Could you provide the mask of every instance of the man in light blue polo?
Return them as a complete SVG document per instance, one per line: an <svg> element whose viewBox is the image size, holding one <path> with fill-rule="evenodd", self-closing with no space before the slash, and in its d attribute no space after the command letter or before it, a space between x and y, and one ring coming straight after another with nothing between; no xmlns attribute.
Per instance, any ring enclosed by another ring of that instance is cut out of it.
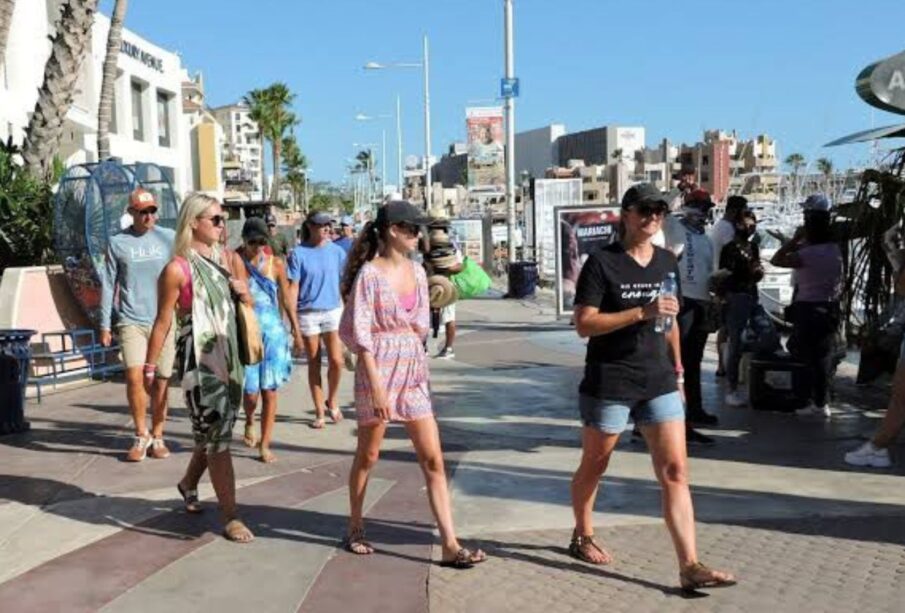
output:
<svg viewBox="0 0 905 613"><path fill-rule="evenodd" d="M154 458L161 459L168 457L169 451L163 442L163 430L167 412L167 389L175 358L175 331L170 329L156 367L156 375L151 394L152 416L152 431L147 431L146 418L148 398L143 385L144 364L151 327L157 315L157 284L159 275L172 255L175 233L171 230L155 226L158 208L153 194L139 187L130 195L128 211L133 223L122 232L111 237L106 255L102 287L100 339L102 345L110 347L114 329L120 342L125 369L127 397L135 428L135 440L127 455L127 461L139 462L149 454ZM116 323L113 328L114 310Z"/></svg>
<svg viewBox="0 0 905 613"><path fill-rule="evenodd" d="M340 236L333 242L339 246L348 254L354 241L354 221L352 216L348 215L345 215L340 218Z"/></svg>

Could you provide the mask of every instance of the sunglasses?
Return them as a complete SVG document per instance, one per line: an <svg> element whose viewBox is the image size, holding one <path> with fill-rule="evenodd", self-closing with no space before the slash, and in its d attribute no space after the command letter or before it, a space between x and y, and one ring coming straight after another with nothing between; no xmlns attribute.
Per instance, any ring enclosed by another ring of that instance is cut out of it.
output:
<svg viewBox="0 0 905 613"><path fill-rule="evenodd" d="M214 227L219 227L224 224L226 219L225 216L217 214L219 215L205 216L199 216L198 219L209 219Z"/></svg>
<svg viewBox="0 0 905 613"><path fill-rule="evenodd" d="M633 207L633 209L639 216L646 217L661 216L665 215L666 210L662 205L652 204L641 204Z"/></svg>
<svg viewBox="0 0 905 613"><path fill-rule="evenodd" d="M421 230L420 226L414 224L406 223L400 223L395 225L413 236L416 236L420 234Z"/></svg>
<svg viewBox="0 0 905 613"><path fill-rule="evenodd" d="M136 214L140 216L156 216L158 212L158 207L148 207L140 210L134 209L130 209L131 214Z"/></svg>
<svg viewBox="0 0 905 613"><path fill-rule="evenodd" d="M265 239L253 239L246 241L247 245L254 247L263 247L268 245L268 241Z"/></svg>

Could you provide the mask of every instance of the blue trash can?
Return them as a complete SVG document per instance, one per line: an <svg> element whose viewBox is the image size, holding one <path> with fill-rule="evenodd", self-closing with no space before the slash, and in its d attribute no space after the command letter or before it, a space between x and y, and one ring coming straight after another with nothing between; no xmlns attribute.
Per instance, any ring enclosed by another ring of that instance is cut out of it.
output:
<svg viewBox="0 0 905 613"><path fill-rule="evenodd" d="M31 337L37 333L33 330L7 329L0 331L0 434L12 434L27 431L31 425L24 418L25 393L30 361L30 350L29 345Z"/></svg>
<svg viewBox="0 0 905 613"><path fill-rule="evenodd" d="M510 263L508 267L508 291L506 295L507 298L522 298L535 295L538 278L538 268L536 262L523 261Z"/></svg>

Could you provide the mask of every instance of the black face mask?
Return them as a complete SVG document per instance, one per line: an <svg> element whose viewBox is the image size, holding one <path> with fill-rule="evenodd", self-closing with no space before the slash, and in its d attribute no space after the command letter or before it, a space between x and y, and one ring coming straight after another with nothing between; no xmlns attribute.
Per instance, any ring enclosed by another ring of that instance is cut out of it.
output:
<svg viewBox="0 0 905 613"><path fill-rule="evenodd" d="M736 237L743 239L748 240L756 234L756 227L736 228Z"/></svg>

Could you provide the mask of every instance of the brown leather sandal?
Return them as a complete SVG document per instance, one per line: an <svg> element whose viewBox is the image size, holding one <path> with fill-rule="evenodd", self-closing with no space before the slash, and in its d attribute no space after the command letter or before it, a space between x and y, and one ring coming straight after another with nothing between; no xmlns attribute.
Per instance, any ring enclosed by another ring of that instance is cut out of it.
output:
<svg viewBox="0 0 905 613"><path fill-rule="evenodd" d="M343 540L343 546L345 550L357 555L369 555L374 553L375 549L372 544L365 540L365 533L363 528L359 527L351 530Z"/></svg>
<svg viewBox="0 0 905 613"><path fill-rule="evenodd" d="M680 571L679 577L682 590L687 591L692 591L704 588L717 588L728 587L736 585L737 581L734 576L729 573L720 573L727 575L724 577L720 577L715 574L721 571L716 571L699 562L695 562Z"/></svg>
<svg viewBox="0 0 905 613"><path fill-rule="evenodd" d="M573 531L573 535L568 549L571 556L584 562L596 565L606 565L611 564L614 560L613 556L595 541L593 535L582 536ZM603 556L603 560L597 561L591 557L591 552L597 552Z"/></svg>
<svg viewBox="0 0 905 613"><path fill-rule="evenodd" d="M441 560L438 566L459 569L466 569L471 568L475 565L487 560L487 554L480 549L473 551L463 547L458 550L453 560Z"/></svg>

